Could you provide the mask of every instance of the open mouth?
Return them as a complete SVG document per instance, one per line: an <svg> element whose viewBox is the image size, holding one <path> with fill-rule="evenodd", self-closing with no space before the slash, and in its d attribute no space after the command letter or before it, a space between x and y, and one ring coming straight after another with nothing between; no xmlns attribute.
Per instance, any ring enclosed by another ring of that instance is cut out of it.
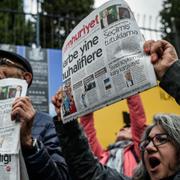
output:
<svg viewBox="0 0 180 180"><path fill-rule="evenodd" d="M152 169L153 169L159 165L160 164L160 160L155 157L151 157L150 159L149 157L149 163Z"/></svg>

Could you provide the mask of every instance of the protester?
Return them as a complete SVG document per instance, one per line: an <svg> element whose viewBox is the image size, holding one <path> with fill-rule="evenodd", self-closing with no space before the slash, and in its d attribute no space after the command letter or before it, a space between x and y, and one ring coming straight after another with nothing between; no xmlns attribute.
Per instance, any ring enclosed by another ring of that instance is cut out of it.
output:
<svg viewBox="0 0 180 180"><path fill-rule="evenodd" d="M25 96L16 98L12 106L12 120L20 120L21 124L21 131L20 137L22 150L30 180L65 180L69 179L67 167L60 148L59 141L57 137L54 125L52 119L48 114L36 111L33 106L29 97ZM25 79L30 87L33 79L33 71L29 61L16 53L0 50L0 79L8 78L12 78Z"/></svg>
<svg viewBox="0 0 180 180"><path fill-rule="evenodd" d="M158 180L162 179L171 180L176 180L180 178L179 167L180 130L180 116L163 114L155 116L154 120L154 124L147 129L143 140L141 143L142 157L142 161L136 171L132 179L135 180ZM73 177L79 180L83 179L90 180L110 180L125 180L130 178L124 176L119 173L115 170L101 164L98 161L90 150L87 139L84 135L81 128L76 120L63 124L58 116L56 123L56 128L59 138L62 139L61 143L63 152L64 152L68 165L71 170ZM165 41L161 40L162 41L149 41L145 43L144 48L145 52L151 55L151 60L154 64L154 68L159 79L161 87L165 88L169 93L175 97L178 102L179 94L179 89L180 85L177 78L180 71L173 72L180 67L174 47L169 43ZM52 101L56 108L58 108L58 97L54 95ZM169 83L168 88L166 82L168 81Z"/></svg>
<svg viewBox="0 0 180 180"><path fill-rule="evenodd" d="M110 167L115 169L119 172L124 174L128 176L132 176L132 173L140 159L140 154L139 147L140 139L144 130L146 126L145 124L146 120L146 119L142 103L139 95L135 95L133 96L128 98L127 100L130 113L130 118L132 119L131 124L131 128L127 125L119 130L115 143L109 146L108 150L104 150L97 138L96 135L96 131L94 126L94 122L93 113L90 113L80 118L81 125L82 125L88 138L89 143L93 152L94 152L94 155L98 157L99 161L103 164L105 164ZM57 101L56 108L56 112L58 113L58 117L62 116L61 115L60 109L63 105L62 101L63 97L63 92L61 88L59 91L57 91L55 99L53 101Z"/></svg>
<svg viewBox="0 0 180 180"><path fill-rule="evenodd" d="M180 131L180 116L164 114L158 115L154 117L155 123L151 126L145 132L145 137L141 143L142 157L142 161L135 172L132 178L134 180L160 180L164 179L171 180L180 177L179 169L179 165ZM98 179L99 180L110 180L108 179L117 180L125 180L130 178L124 176L115 170L102 165L94 156L90 150L88 144L87 140L79 126L77 121L75 120L64 125L61 123L56 123L58 135L63 139L62 143L62 147L70 169L74 172L73 177L79 180L83 179L92 180Z"/></svg>
<svg viewBox="0 0 180 180"><path fill-rule="evenodd" d="M173 180L177 179L176 180L180 178L180 157L179 153L180 145L180 116L172 114L157 114L154 118L154 124L147 128L147 129L145 133L140 145L142 157L142 161L136 171L134 175L134 179L136 180L143 179L160 180L164 179Z"/></svg>
<svg viewBox="0 0 180 180"><path fill-rule="evenodd" d="M121 128L118 133L117 135L116 142L109 146L107 150L103 149L103 148L98 140L96 136L96 131L94 125L94 120L93 113L83 116L80 119L81 124L88 138L89 143L93 152L98 158L101 163L106 165L117 170L118 172L122 173L127 176L132 176L133 171L137 165L140 159L140 155L139 146L140 140L146 126L145 124L146 120L146 119L142 103L140 97L140 95L135 95L128 98L127 97L127 102L130 114L130 126L125 125L125 127Z"/></svg>

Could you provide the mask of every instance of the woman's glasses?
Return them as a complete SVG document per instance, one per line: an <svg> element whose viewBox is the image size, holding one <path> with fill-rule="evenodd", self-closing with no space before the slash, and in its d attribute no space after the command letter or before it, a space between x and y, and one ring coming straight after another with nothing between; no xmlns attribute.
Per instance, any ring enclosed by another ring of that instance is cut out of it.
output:
<svg viewBox="0 0 180 180"><path fill-rule="evenodd" d="M169 141L169 137L168 134L162 133L164 134L157 134L153 137L147 137L147 139L143 140L140 144L140 150L143 151L144 151L148 144L152 141L153 145L156 147L166 143Z"/></svg>

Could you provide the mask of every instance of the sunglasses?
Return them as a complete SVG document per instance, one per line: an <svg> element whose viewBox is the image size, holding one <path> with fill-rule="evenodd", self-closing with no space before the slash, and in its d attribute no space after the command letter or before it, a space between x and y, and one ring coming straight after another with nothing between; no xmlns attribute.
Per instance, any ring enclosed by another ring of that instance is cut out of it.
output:
<svg viewBox="0 0 180 180"><path fill-rule="evenodd" d="M22 71L26 72L26 69L22 66L18 64L17 64L10 60L6 58L0 58L0 66L4 65L11 66L15 67L22 70Z"/></svg>

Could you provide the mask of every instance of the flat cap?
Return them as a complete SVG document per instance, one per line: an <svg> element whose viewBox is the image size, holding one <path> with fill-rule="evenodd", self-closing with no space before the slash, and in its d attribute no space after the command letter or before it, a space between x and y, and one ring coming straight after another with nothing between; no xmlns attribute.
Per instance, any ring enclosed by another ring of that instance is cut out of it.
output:
<svg viewBox="0 0 180 180"><path fill-rule="evenodd" d="M32 67L29 61L27 61L29 60L20 55L16 53L8 51L2 50L0 50L0 58L6 58L10 60L23 66L26 71L32 74L32 80L33 78L33 72ZM30 81L29 86L31 85L32 81L31 79L31 83Z"/></svg>

